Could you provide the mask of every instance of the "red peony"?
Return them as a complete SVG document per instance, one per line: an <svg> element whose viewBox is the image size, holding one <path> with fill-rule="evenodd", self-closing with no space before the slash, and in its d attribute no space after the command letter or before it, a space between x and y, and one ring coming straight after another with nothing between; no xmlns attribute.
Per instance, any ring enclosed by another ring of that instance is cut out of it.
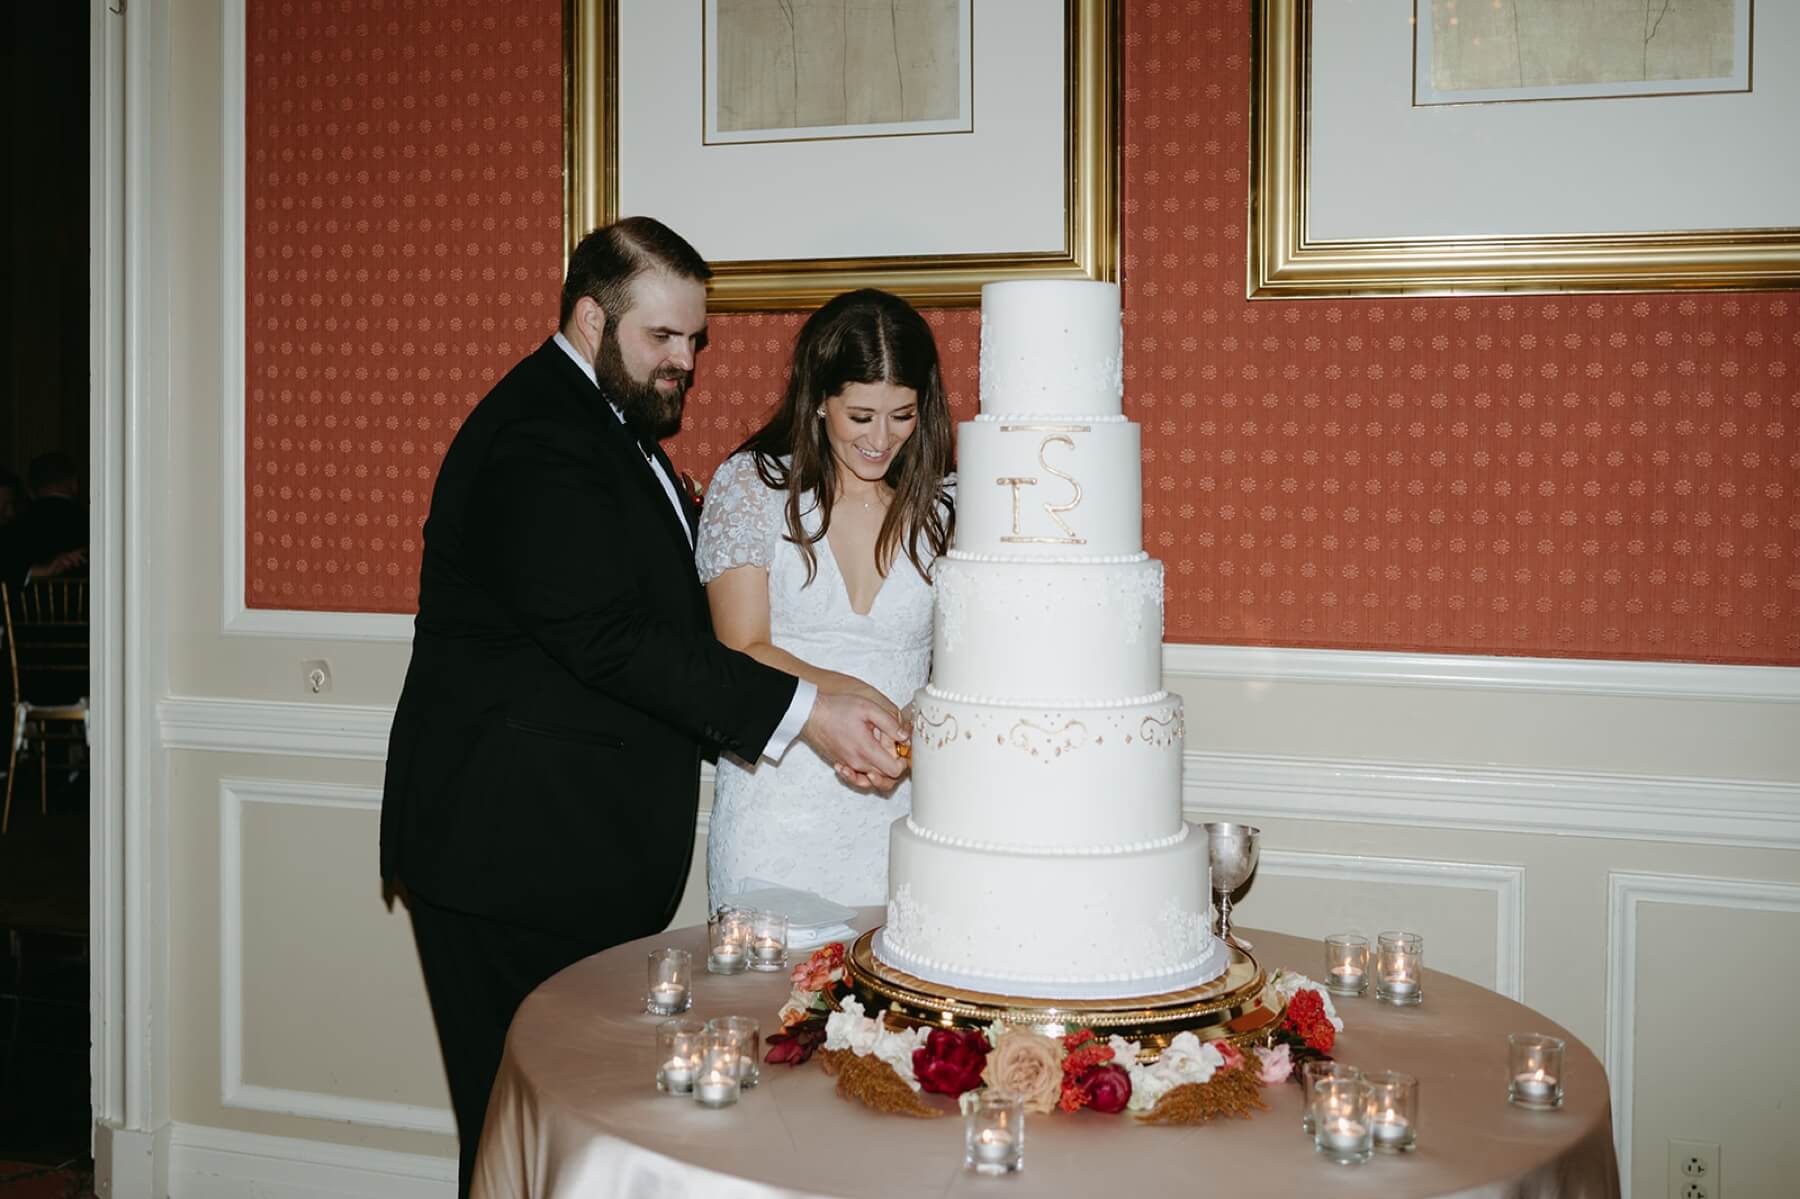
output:
<svg viewBox="0 0 1800 1199"><path fill-rule="evenodd" d="M1089 1070L1081 1077L1079 1085L1088 1105L1098 1113L1115 1114L1125 1109L1131 1097L1132 1087L1129 1074L1123 1067L1110 1063L1097 1066Z"/></svg>
<svg viewBox="0 0 1800 1199"><path fill-rule="evenodd" d="M1296 992L1290 1000L1281 1028L1297 1035L1310 1047L1322 1053L1330 1053L1335 1043L1335 1030L1326 1014L1322 997L1311 989L1303 989Z"/></svg>
<svg viewBox="0 0 1800 1199"><path fill-rule="evenodd" d="M979 1030L958 1031L945 1029L933 1029L924 1046L914 1051L912 1062L914 1074L924 1091L952 1096L956 1096L980 1086L989 1051L988 1042Z"/></svg>

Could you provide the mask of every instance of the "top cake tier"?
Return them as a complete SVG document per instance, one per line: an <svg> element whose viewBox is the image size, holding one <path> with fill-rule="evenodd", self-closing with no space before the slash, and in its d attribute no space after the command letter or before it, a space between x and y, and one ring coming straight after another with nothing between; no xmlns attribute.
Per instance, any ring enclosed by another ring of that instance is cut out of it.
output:
<svg viewBox="0 0 1800 1199"><path fill-rule="evenodd" d="M979 374L981 413L992 416L1049 415L1066 416L1116 416L1122 412L1122 339L1120 291L1116 284L1075 280L1022 280L983 285Z"/></svg>

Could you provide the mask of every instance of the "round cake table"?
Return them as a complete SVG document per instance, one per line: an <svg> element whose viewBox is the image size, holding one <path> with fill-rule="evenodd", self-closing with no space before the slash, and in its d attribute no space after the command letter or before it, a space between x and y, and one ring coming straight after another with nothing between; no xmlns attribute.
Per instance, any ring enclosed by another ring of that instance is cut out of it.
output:
<svg viewBox="0 0 1800 1199"><path fill-rule="evenodd" d="M663 944L688 948L703 972L705 928L692 926L622 945L564 969L525 1000L512 1025L482 1136L473 1189L475 1199L568 1199L575 1196L695 1196L768 1199L778 1196L1152 1195L1205 1193L1232 1197L1345 1196L1612 1199L1620 1194L1606 1079L1599 1061L1583 1044L1535 1012L1474 984L1427 970L1423 1004L1399 1009L1369 997L1334 1000L1346 1026L1333 1056L1372 1071L1392 1068L1420 1077L1419 1148L1354 1166L1336 1166L1314 1151L1300 1127L1301 1093L1293 1083L1263 1089L1267 1112L1199 1127L1145 1127L1128 1116L1027 1115L1024 1170L1003 1179L981 1177L962 1170L962 1119L954 1113L934 1121L879 1115L841 1097L816 1061L803 1066L763 1065L761 1084L734 1106L716 1111L654 1089L656 1017L642 1012L646 952ZM1567 1038L1565 1107L1552 1113L1521 1110L1506 1102L1506 1036L1514 1032L1546 1031ZM689 1020L736 1013L755 1017L768 1036L789 990L785 972L720 976L699 973ZM1264 968L1285 966L1318 978L1322 951L1317 941L1245 929ZM880 921L875 909L863 913L862 929Z"/></svg>

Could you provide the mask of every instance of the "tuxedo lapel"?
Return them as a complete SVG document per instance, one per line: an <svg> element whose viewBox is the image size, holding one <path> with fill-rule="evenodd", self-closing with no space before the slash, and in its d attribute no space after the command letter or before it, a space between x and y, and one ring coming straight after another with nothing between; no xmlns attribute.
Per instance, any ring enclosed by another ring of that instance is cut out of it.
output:
<svg viewBox="0 0 1800 1199"><path fill-rule="evenodd" d="M634 481L652 512L651 518L674 542L674 547L692 566L695 518L678 482L676 491L683 508L678 516L637 439L625 425L605 395L552 339L539 351L548 355L559 375L580 392L586 406L605 431L602 439L612 454L616 468ZM659 446L655 452L672 481L679 480ZM689 574L697 587L697 574L690 569Z"/></svg>

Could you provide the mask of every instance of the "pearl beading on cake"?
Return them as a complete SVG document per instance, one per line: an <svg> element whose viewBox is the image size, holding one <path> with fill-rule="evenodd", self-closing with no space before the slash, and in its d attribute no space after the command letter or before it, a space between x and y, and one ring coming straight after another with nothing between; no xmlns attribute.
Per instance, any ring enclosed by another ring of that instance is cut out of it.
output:
<svg viewBox="0 0 1800 1199"><path fill-rule="evenodd" d="M975 423L1081 425L1126 423L1131 419L1123 414L1105 414L1035 413L1003 413L997 414L979 413L972 418Z"/></svg>
<svg viewBox="0 0 1800 1199"><path fill-rule="evenodd" d="M1188 838L1190 826L1184 821L1176 834L1125 844L1072 847L1045 847L1012 845L996 842L947 836L920 825L909 815L906 819L907 828L925 840L944 845L990 853L1024 856L1044 855L1073 857L1084 856L1110 856L1158 849L1179 844Z"/></svg>
<svg viewBox="0 0 1800 1199"><path fill-rule="evenodd" d="M1135 706L1162 703L1170 698L1170 693L1166 690L1120 699L1049 699L972 695L942 690L929 683L922 689L931 698L955 703L1007 707L1029 708L1047 711L1120 709Z"/></svg>
<svg viewBox="0 0 1800 1199"><path fill-rule="evenodd" d="M1043 564L1066 565L1129 565L1149 560L1149 553L1141 551L1128 554L1104 555L1030 556L999 553L986 553L955 549L950 549L944 556L952 560L983 563L1037 565Z"/></svg>

